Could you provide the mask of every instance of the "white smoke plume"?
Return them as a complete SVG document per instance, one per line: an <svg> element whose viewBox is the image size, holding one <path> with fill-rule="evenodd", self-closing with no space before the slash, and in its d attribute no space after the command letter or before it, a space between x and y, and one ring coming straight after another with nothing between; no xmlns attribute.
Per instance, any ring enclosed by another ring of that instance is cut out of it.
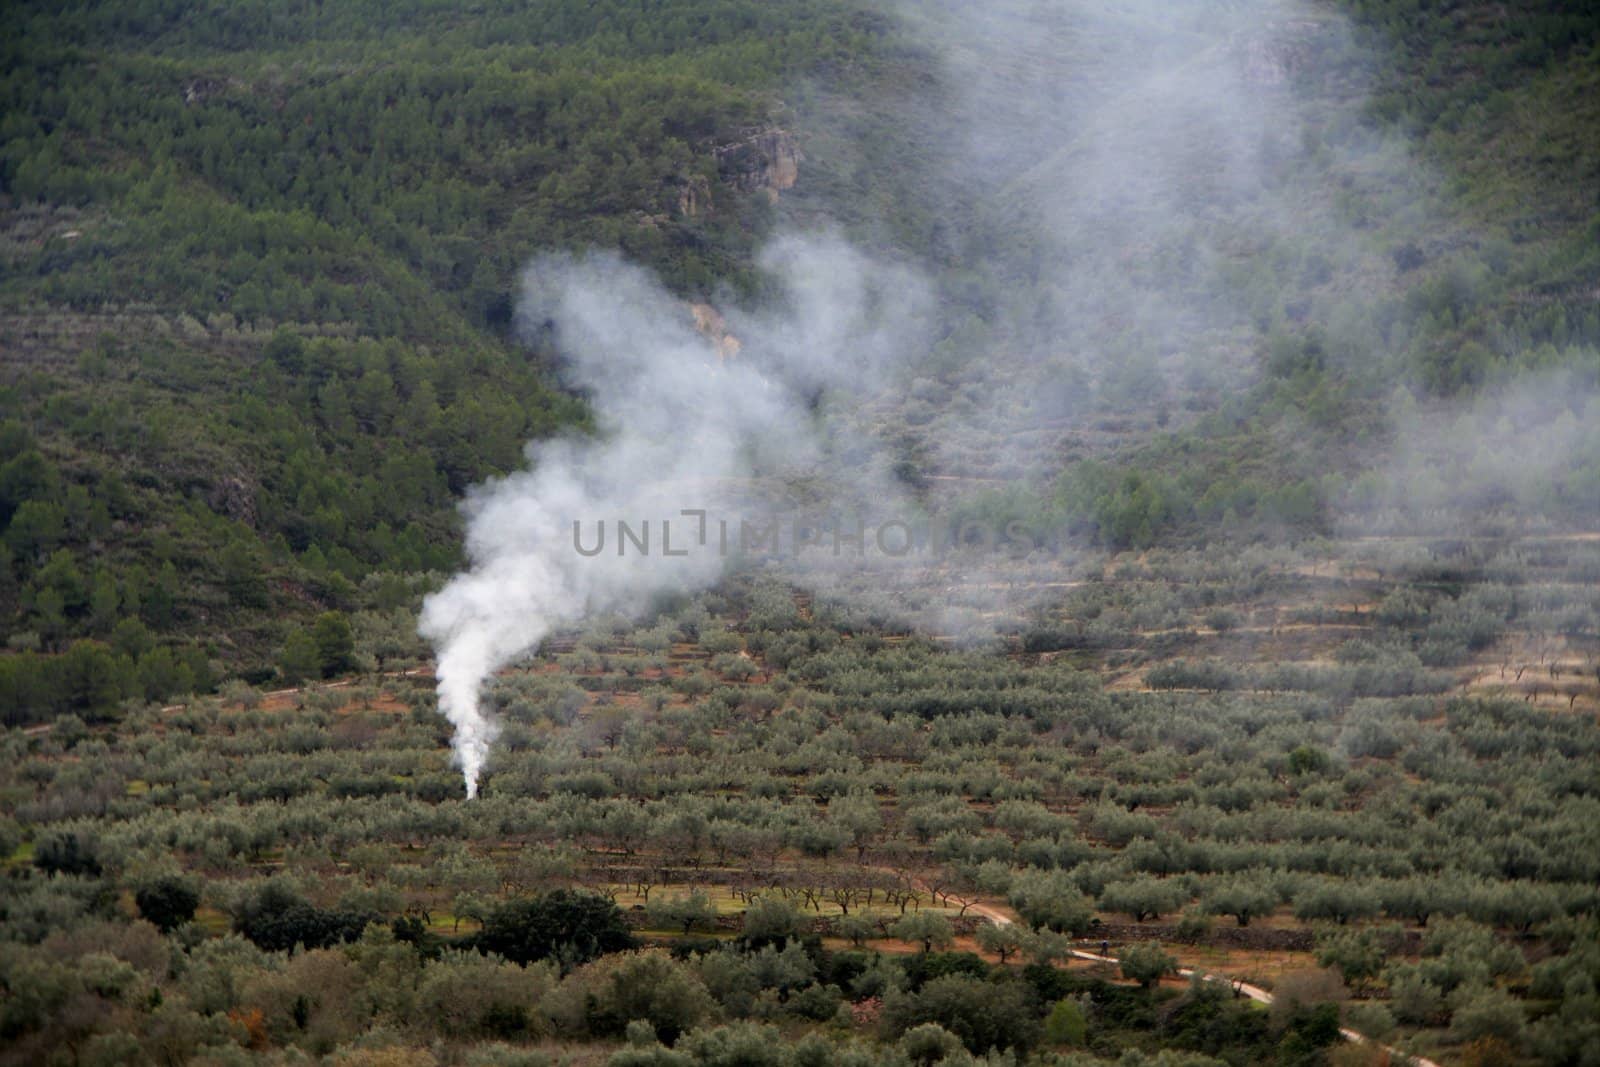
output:
<svg viewBox="0 0 1600 1067"><path fill-rule="evenodd" d="M651 275L611 254L541 258L527 269L518 315L526 336L548 332L564 360L567 382L588 394L598 433L529 446L529 469L477 488L464 504L470 567L424 603L420 631L436 646L439 707L455 727L453 745L469 798L474 796L498 727L480 703L484 685L493 673L532 649L555 628L601 611L631 613L661 591L699 588L715 580L725 560L712 550L668 556L662 550L703 544L700 520L682 510L723 510L759 465L801 469L817 460L817 440L807 403L817 390L846 381L869 383L915 329L921 285L912 274L868 259L834 239L790 237L773 243L762 262L786 297L778 310L732 316L743 351L733 359L696 326L689 308L666 292ZM650 522L651 552L621 551L616 530L602 552L588 557L576 548L574 523L581 523L588 552L599 523L622 519L639 528Z"/></svg>
<svg viewBox="0 0 1600 1067"><path fill-rule="evenodd" d="M1100 447L1096 414L1140 433L1191 421L1257 380L1261 334L1328 318L1394 290L1394 266L1350 206L1380 197L1404 203L1403 177L1417 168L1402 146L1339 117L1357 112L1369 65L1338 14L1297 0L1131 0L1127 3L929 0L882 0L908 35L932 53L946 91L906 120L946 189L960 191L942 231L985 288L966 322L952 322L943 346L977 365L963 397L976 412L934 415L931 449L947 473L1004 479L1055 474L1062 448L1080 455ZM1361 278L1362 293L1353 293L1335 279Z"/></svg>
<svg viewBox="0 0 1600 1067"><path fill-rule="evenodd" d="M734 359L696 328L689 309L646 273L611 255L542 259L529 268L518 315L526 333L551 335L571 385L588 393L598 434L529 447L529 469L478 489L467 501L469 569L425 603L421 630L437 647L440 707L456 727L456 755L473 796L496 730L480 703L485 682L557 628L598 612L633 614L657 593L715 582L724 561L716 553L662 556L660 520L686 509L726 509L758 475L809 473L827 507L866 500L911 513L884 455L891 434L929 478L924 496L1000 488L1045 493L1065 463L1106 453L1128 437L1201 416L1255 379L1263 335L1323 322L1334 352L1375 353L1387 343L1367 326L1374 297L1393 290L1397 273L1365 214L1416 210L1405 179L1416 167L1405 151L1345 120L1363 93L1365 64L1338 16L1295 0L1129 4L880 0L938 67L932 99L881 101L906 160L863 154L855 173L837 162L830 189L874 188L871 160L916 171L910 181L882 187L935 196L941 237L930 238L942 299L914 271L887 265L831 236L776 240L760 262L783 296L779 308L726 309L727 326L743 346ZM1036 558L991 570L964 562L938 570L840 574L822 561L803 576L821 587L915 586L990 623L983 594L1017 601L1062 578L1057 560ZM652 554L577 553L571 524L656 519ZM804 175L782 209L809 220L837 206L807 198ZM675 547L699 530L688 516L670 522Z"/></svg>

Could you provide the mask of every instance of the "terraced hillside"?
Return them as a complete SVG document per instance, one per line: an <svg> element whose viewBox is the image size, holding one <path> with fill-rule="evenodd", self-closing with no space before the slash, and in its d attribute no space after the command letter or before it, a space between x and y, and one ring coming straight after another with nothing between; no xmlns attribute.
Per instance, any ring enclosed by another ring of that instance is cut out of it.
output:
<svg viewBox="0 0 1600 1067"><path fill-rule="evenodd" d="M497 899L573 886L616 902L629 926L682 962L658 965L711 998L680 1020L664 1007L656 1028L738 1020L844 1044L936 1020L980 1051L994 1037L940 995L1017 997L1004 1042L1077 1045L1101 1056L1167 1047L1260 1062L1314 1036L1323 1003L1359 1030L1450 1064L1491 1056L1582 1063L1585 970L1593 944L1597 723L1595 539L1558 536L1516 544L1375 539L1242 553L1224 564L1194 552L1081 559L1030 624L991 648L962 651L871 619L858 603L802 597L757 576L632 624L610 619L551 643L535 662L498 680L491 699L504 726L480 800L463 804L416 652L386 661L393 674L355 685L261 695L245 688L92 728L73 721L10 736L6 794L30 841L14 854L8 925L113 922L146 904L89 893L100 878L133 887L176 878L199 891L198 931L252 930L261 901L295 901L284 923L353 914L383 920L425 952L495 922ZM1266 986L1303 1008L1249 1009L1173 981L1141 990L1105 964L1063 962L1072 946L1133 961L1152 940L1179 962ZM559 1007L610 973L596 963L539 992L508 994L549 1056L614 1032ZM298 1042L291 1018L245 985L224 1006L260 1009L268 1042ZM327 1000L310 1002L324 1042L353 1041L366 1025ZM1065 997L1086 1025L1065 1039L1031 1021ZM149 976L170 999L201 1011L191 979ZM379 949L371 932L359 945L307 953L327 966ZM394 1015L390 1040L416 1041L439 1023ZM388 979L358 976L344 976L382 1004ZM455 1040L494 1036L488 1023L465 1023ZM246 954L227 964L243 980L257 966ZM31 1041L57 1033L43 1015Z"/></svg>

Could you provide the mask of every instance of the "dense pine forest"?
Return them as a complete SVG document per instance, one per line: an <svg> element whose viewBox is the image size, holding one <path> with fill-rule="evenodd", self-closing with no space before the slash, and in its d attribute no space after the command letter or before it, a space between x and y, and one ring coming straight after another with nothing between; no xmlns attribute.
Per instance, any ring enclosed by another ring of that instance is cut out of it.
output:
<svg viewBox="0 0 1600 1067"><path fill-rule="evenodd" d="M504 0L115 2L0 8L0 1063L450 1065L1375 1064L1414 1054L1445 1064L1600 1064L1600 15L1555 0L966 6L953 0ZM737 373L790 300L775 240L822 234L906 285L867 297L912 321L886 370L862 330L798 407L822 461L749 479L790 500L850 492L1025 535L1030 552L952 555L895 582L740 563L704 586L651 592L552 628L484 691L496 733L478 798L464 802L418 613L473 557L473 509L554 441L605 441L605 397L530 303L529 263L598 248L641 271Z"/></svg>

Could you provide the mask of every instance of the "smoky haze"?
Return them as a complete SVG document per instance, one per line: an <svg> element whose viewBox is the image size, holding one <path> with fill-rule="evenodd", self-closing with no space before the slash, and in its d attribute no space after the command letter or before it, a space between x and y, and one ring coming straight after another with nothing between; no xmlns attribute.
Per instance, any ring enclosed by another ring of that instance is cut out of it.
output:
<svg viewBox="0 0 1600 1067"><path fill-rule="evenodd" d="M955 426L939 420L938 459L953 472L1010 477L1059 470L1060 450L1096 450L1105 443L1084 434L1090 415L1113 412L1148 432L1164 407L1179 422L1200 415L1257 379L1261 335L1333 315L1335 306L1380 295L1394 285L1394 268L1349 205L1382 196L1392 211L1417 200L1403 176L1416 165L1404 147L1351 126L1328 136L1331 107L1348 117L1365 94L1368 64L1337 16L1295 2L1044 4L1015 0L970 4L938 1L892 7L910 33L938 57L947 91L910 120L929 147L944 186L959 193L961 266L982 278L983 297L951 315L950 354L975 362L972 381L990 380ZM1358 295L1331 282L1358 279ZM993 373L997 357L1011 372Z"/></svg>
<svg viewBox="0 0 1600 1067"><path fill-rule="evenodd" d="M426 601L420 627L438 651L438 686L470 797L475 794L496 730L481 701L486 682L553 631L596 613L636 614L659 592L705 588L724 572L725 558L701 551L677 559L654 553L575 552L572 524L671 519L683 509L734 512L751 504L753 487L804 484L810 508L837 514L869 506L901 517L974 490L1010 486L1045 493L1063 465L1114 449L1126 435L1205 413L1256 379L1265 335L1319 323L1333 359L1380 360L1389 341L1368 326L1371 303L1396 283L1396 269L1371 232L1371 213L1426 210L1407 177L1416 167L1406 148L1349 126L1349 101L1362 95L1366 65L1337 18L1292 2L1106 4L936 1L888 9L936 65L927 99L896 101L886 120L919 152L900 184L936 198L942 232L925 271L876 236L871 253L833 234L792 233L773 239L758 260L779 296L753 309L722 301L727 331L740 342L733 357L655 277L609 253L537 259L527 270L517 316L524 338L558 351L567 382L590 398L596 434L529 446L529 469L478 488L466 500L468 570ZM947 633L957 625L990 626L1000 600L1013 610L1060 576L1059 561L997 561L842 564L790 562L785 576L844 596L863 586L921 592L920 618ZM911 453L931 480L912 492L894 471L896 456ZM695 525L687 515L672 531L679 545ZM1108 411L1124 429L1102 431Z"/></svg>
<svg viewBox="0 0 1600 1067"><path fill-rule="evenodd" d="M1600 518L1600 397L1593 375L1563 368L1531 375L1458 403L1422 405L1401 389L1390 402L1395 435L1382 461L1352 485L1342 505L1339 527L1342 533L1447 536L1494 533L1502 535L1577 526L1592 530Z"/></svg>
<svg viewBox="0 0 1600 1067"><path fill-rule="evenodd" d="M455 726L455 755L473 796L496 731L480 702L486 680L557 628L596 612L634 612L658 592L706 586L722 572L716 555L578 554L569 535L573 522L672 515L680 508L726 509L754 476L810 475L824 511L866 503L907 513L920 506L891 475L881 412L911 383L935 406L944 398L916 374L938 342L959 350L979 388L930 422L932 463L959 467L965 452L1002 453L1041 420L1079 407L1112 376L1148 376L1138 388L1164 391L1164 369L1146 356L1170 357L1190 325L1238 319L1237 308L1218 313L1197 223L1249 204L1256 218L1270 177L1263 153L1297 133L1299 120L1271 50L1289 10L1277 3L1174 13L1166 6L1003 3L935 4L896 9L907 30L938 58L941 95L899 117L938 147L929 180L951 198L941 211L996 253L993 264L973 264L997 296L974 331L961 308L933 304L934 282L832 236L779 236L759 258L783 297L761 310L725 309L740 354L726 359L654 277L610 254L539 259L528 268L517 314L525 338L542 337L562 354L567 382L588 394L596 418L596 436L530 445L528 470L482 486L466 500L468 569L425 603L420 629L437 647L440 708ZM805 577L840 591L860 578L817 565ZM996 575L974 566L956 577L972 586L1002 586ZM892 571L903 589L927 579L915 564ZM1021 361L984 368L990 349L1006 348ZM1049 468L1058 457L1033 449L1027 469ZM1041 376L1055 386L1053 402L1035 402Z"/></svg>
<svg viewBox="0 0 1600 1067"><path fill-rule="evenodd" d="M647 272L610 253L540 258L526 269L518 314L523 335L552 344L564 361L563 377L589 396L597 433L529 446L529 469L478 488L466 500L468 570L425 601L420 630L436 647L439 706L455 728L453 748L472 797L497 730L480 701L490 674L526 653L555 628L603 612L633 613L657 593L706 586L721 573L723 559L713 551L666 556L661 538L672 536L679 551L699 537L699 522L683 509L727 512L756 471L814 468L820 453L810 404L817 391L872 380L895 351L917 335L922 306L917 279L826 236L775 241L762 259L784 297L772 312L737 316L742 352L726 359L714 339L697 330L690 310ZM615 540L592 557L576 550L573 526L581 522L588 550L599 522L655 523L653 552L623 552Z"/></svg>

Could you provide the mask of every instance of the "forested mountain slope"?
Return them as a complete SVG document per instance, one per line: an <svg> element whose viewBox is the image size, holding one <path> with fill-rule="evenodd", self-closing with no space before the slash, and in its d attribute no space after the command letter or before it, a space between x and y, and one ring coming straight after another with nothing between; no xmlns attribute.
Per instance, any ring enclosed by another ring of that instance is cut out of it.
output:
<svg viewBox="0 0 1600 1067"><path fill-rule="evenodd" d="M583 423L582 409L507 335L516 271L535 248L611 244L659 268L685 294L747 277L752 232L770 208L744 173L719 173L718 149L770 124L780 78L869 55L882 24L833 4L709 3L677 4L668 18L639 3L508 5L464 14L447 5L11 5L4 16L4 416L0 517L7 525L0 605L15 648L54 650L89 636L136 657L155 635L204 675L208 657L245 669L271 662L289 620L329 608L392 607L408 599L406 580L372 578L448 569L456 559L454 501L471 483L518 464L523 443ZM152 673L143 689L157 698L172 688Z"/></svg>
<svg viewBox="0 0 1600 1067"><path fill-rule="evenodd" d="M760 295L751 252L773 226L829 224L925 265L940 291L938 340L923 378L864 411L914 486L939 473L974 477L982 506L1022 512L1061 535L1119 547L1243 530L1252 536L1324 532L1351 501L1387 498L1358 477L1395 433L1386 407L1403 384L1426 406L1544 368L1578 417L1594 388L1597 321L1596 21L1559 4L1351 4L1309 9L1312 23L1348 15L1359 51L1315 43L1285 66L1306 127L1272 172L1274 202L1306 207L1312 226L1268 236L1207 200L1156 244L1109 245L1085 272L1164 299L1174 283L1205 312L1154 330L1136 314L1072 319L1072 343L1041 344L1016 308L1054 307L1034 320L1055 331L1068 309L1106 296L1050 278L1029 188L1072 159L1073 148L1041 137L1017 172L988 178L948 165L961 80L903 14L835 0L564 3L522 4L10 4L4 14L0 372L0 604L13 654L0 669L7 707L102 707L123 694L161 698L238 670L257 680L342 667L342 653L310 654L300 626L323 612L360 612L368 629L405 630L387 615L458 558L454 503L469 485L519 464L523 443L585 424L583 402L557 389L548 363L509 334L516 272L533 251L554 246L616 246L686 297ZM1044 465L1018 482L987 441L940 433L945 410L1023 404ZM1538 490L1540 504L1566 523L1592 515L1593 466L1578 463ZM727 150L771 130L803 158L801 180L774 206L762 154ZM1059 45L1087 85L1114 75L1101 37L1062 27ZM1227 269L1185 275L1180 246L1225 249ZM1382 145L1405 143L1420 166L1397 171ZM1174 30L1162 58L1198 62ZM86 638L70 671L50 658ZM990 117L1025 132L1031 114ZM1361 242L1321 242L1318 226Z"/></svg>

